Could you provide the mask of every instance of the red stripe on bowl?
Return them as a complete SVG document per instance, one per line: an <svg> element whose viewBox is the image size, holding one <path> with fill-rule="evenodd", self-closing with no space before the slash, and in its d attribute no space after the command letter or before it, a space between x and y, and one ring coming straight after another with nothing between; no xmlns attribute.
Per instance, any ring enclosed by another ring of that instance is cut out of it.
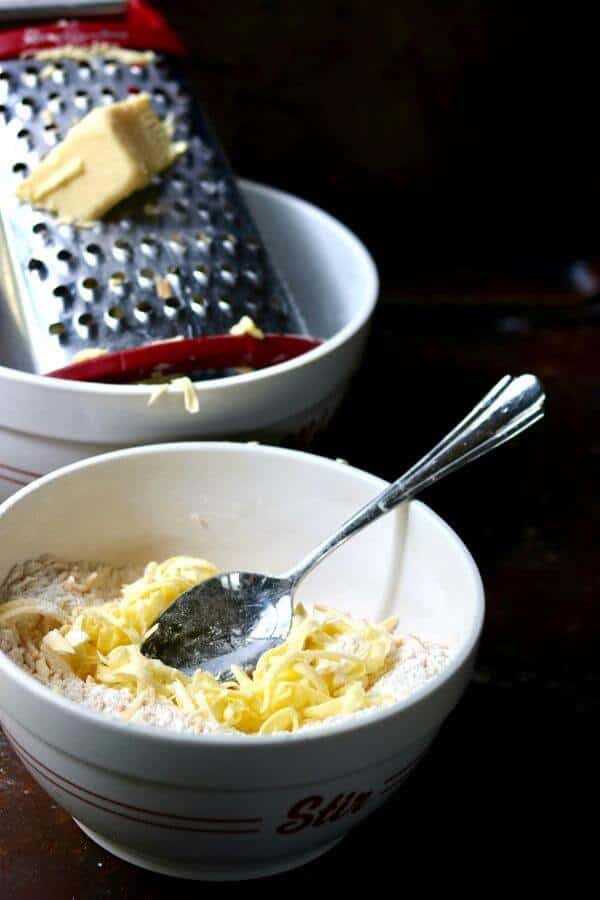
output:
<svg viewBox="0 0 600 900"><path fill-rule="evenodd" d="M426 751L425 751L409 764L388 777L384 782L385 787L380 793L385 793L393 789L397 786L397 782L401 781L413 768L415 768L425 755Z"/></svg>
<svg viewBox="0 0 600 900"><path fill-rule="evenodd" d="M22 475L31 476L34 478L38 478L42 477L42 474L16 467L0 461L0 467L14 473L17 473Z"/></svg>
<svg viewBox="0 0 600 900"><path fill-rule="evenodd" d="M153 816L205 824L242 825L258 824L262 822L262 818L217 818L184 816L159 812L124 803L91 791L78 784L71 781L48 767L21 745L13 735L3 728L19 756L23 754L34 764L61 782L75 788L83 793L95 798L133 811L147 814Z"/></svg>
<svg viewBox="0 0 600 900"><path fill-rule="evenodd" d="M18 748L15 740L9 732L5 730L6 736L14 751L30 774L34 772L42 779L85 804L114 816L141 824L166 830L182 831L218 835L256 834L260 832L260 828L237 829L213 828L200 828L163 822L156 822L151 820L129 815L110 808L81 796L68 788L44 772L42 768L42 764L36 765L28 753ZM86 790L77 785L80 790Z"/></svg>
<svg viewBox="0 0 600 900"><path fill-rule="evenodd" d="M22 481L9 476L3 474L0 470L0 479L9 483L14 484L21 486L25 486L29 484L29 481Z"/></svg>

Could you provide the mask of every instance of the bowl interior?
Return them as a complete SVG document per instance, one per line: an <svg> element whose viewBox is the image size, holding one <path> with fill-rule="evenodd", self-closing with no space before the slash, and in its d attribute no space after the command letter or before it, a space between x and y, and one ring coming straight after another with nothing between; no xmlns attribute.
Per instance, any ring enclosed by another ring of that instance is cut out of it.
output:
<svg viewBox="0 0 600 900"><path fill-rule="evenodd" d="M0 516L0 580L14 563L48 552L70 559L145 562L178 554L205 556L222 569L244 569L277 574L293 564L384 486L381 480L341 464L310 455L266 447L216 443L160 446L123 451L83 462L45 478L6 503ZM336 552L306 579L297 597L303 601L328 604L376 620L397 612L403 630L446 642L455 649L472 638L481 616L481 592L478 572L468 552L450 528L423 504L413 503L379 520Z"/></svg>
<svg viewBox="0 0 600 900"><path fill-rule="evenodd" d="M364 247L352 233L331 216L308 203L273 189L242 181L241 185L244 196L282 277L286 280L305 320L310 334L325 339L330 338L370 307L376 292L376 275L373 263Z"/></svg>

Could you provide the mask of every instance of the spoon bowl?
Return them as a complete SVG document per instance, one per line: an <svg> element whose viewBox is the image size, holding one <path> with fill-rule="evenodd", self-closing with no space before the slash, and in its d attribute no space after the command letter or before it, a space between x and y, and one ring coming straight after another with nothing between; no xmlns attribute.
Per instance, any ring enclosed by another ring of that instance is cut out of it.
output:
<svg viewBox="0 0 600 900"><path fill-rule="evenodd" d="M288 579L247 572L228 572L210 578L196 585L179 596L159 617L141 648L144 655L155 658L189 675L200 668L225 681L232 677L231 666L238 666L247 671L253 670L260 656L284 641L290 630L293 613L292 599L294 582Z"/></svg>

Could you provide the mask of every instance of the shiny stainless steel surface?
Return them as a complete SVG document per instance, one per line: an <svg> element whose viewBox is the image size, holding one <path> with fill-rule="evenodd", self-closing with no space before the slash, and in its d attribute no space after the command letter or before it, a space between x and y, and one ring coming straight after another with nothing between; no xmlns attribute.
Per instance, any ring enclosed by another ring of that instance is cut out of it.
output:
<svg viewBox="0 0 600 900"><path fill-rule="evenodd" d="M51 63L30 59L2 61L0 70L0 362L11 367L42 373L67 365L78 351L99 347L114 350L181 335L186 337L225 332L246 313L265 331L306 333L304 322L281 276L276 272L223 153L205 117L194 102L174 62L160 57L141 66L99 56L86 61L65 60ZM188 141L188 151L146 189L126 199L90 228L59 222L54 216L19 202L14 188L65 135L69 127L95 107L122 100L141 90L148 93L159 116L173 118L174 139Z"/></svg>
<svg viewBox="0 0 600 900"><path fill-rule="evenodd" d="M431 484L502 444L532 425L543 416L545 395L539 380L533 375L503 378L445 438L403 475L360 510L288 572L278 577L255 573L229 572L202 582L184 593L160 615L154 631L142 645L142 653L189 673L200 667L223 679L229 678L232 664L251 670L263 652L276 646L287 637L292 624L294 592L303 578L333 551L355 534Z"/></svg>

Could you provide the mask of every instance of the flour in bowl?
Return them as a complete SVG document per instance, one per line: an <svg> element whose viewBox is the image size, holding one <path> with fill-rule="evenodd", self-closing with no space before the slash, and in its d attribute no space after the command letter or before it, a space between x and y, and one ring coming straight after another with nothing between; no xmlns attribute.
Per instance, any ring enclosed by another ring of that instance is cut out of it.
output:
<svg viewBox="0 0 600 900"><path fill-rule="evenodd" d="M158 616L180 593L217 572L207 560L179 556L141 568L63 561L49 555L15 566L0 589L0 651L57 693L109 717L190 733L233 733L258 734L289 733L368 713L408 697L445 668L450 651L440 644L398 633L396 618L375 625L326 606L295 607L293 627L285 643L262 655L252 675L234 668L232 680L223 684L202 670L190 677L140 653L139 647Z"/></svg>

